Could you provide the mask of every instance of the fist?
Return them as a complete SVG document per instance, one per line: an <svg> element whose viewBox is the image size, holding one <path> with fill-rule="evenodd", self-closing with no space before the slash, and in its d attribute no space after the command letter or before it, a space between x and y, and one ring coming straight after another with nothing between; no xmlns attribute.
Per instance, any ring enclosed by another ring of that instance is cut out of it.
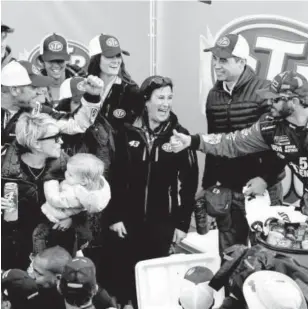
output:
<svg viewBox="0 0 308 309"><path fill-rule="evenodd" d="M104 87L104 83L99 77L91 75L89 75L84 81L84 86L85 92L86 92L92 95L100 95L103 91Z"/></svg>

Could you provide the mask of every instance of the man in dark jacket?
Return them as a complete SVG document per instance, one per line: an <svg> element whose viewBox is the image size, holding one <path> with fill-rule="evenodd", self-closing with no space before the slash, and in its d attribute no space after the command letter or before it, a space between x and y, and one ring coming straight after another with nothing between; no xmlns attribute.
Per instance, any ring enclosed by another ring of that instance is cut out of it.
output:
<svg viewBox="0 0 308 309"><path fill-rule="evenodd" d="M254 124L249 128L227 134L223 133L217 134L186 136L182 134L174 132L175 136L171 144L173 151L178 152L190 146L193 149L198 149L205 153L210 153L217 156L233 158L270 149L277 155L277 161L280 157L286 163L303 184L303 195L300 204L302 213L308 216L308 165L307 161L308 145L308 81L304 76L294 71L286 71L276 75L269 87L256 91L260 96L268 100L268 103L271 107L271 114L265 114Z"/></svg>
<svg viewBox="0 0 308 309"><path fill-rule="evenodd" d="M208 94L206 105L206 111L208 122L208 133L228 133L248 127L258 120L262 114L266 112L267 106L263 104L263 100L255 94L256 90L265 87L269 82L259 78L246 63L249 53L249 45L242 35L229 34L218 39L215 46L204 51L211 51L213 55L213 66L218 80ZM219 244L220 252L234 244L247 244L248 233L249 229L245 216L244 197L242 190L245 185L249 187L249 194L263 194L266 188L269 192L272 206L282 204L282 187L280 181L284 176L283 171L284 164L279 162L273 153L269 152L260 153L239 158L220 158L207 154L202 186L206 189L218 183L223 187L232 190L232 197L231 214L222 218L216 218L219 231Z"/></svg>
<svg viewBox="0 0 308 309"><path fill-rule="evenodd" d="M11 48L7 45L7 37L9 33L13 33L14 31L14 29L4 24L1 24L1 68L2 68L7 64L14 59L12 56L11 52Z"/></svg>

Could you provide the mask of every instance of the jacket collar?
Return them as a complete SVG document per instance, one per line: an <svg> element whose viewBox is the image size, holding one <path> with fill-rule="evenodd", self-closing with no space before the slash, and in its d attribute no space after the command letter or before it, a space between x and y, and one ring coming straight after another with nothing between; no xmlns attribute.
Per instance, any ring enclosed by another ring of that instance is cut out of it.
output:
<svg viewBox="0 0 308 309"><path fill-rule="evenodd" d="M159 136L163 136L169 134L175 128L178 123L178 120L176 115L172 112L170 112L170 116L168 120L160 124L161 125L154 130L154 131L150 129L149 124L148 114L146 109L145 109L142 116L136 119L133 125L127 124L126 123L126 127L130 127L145 130L149 132L151 134Z"/></svg>
<svg viewBox="0 0 308 309"><path fill-rule="evenodd" d="M249 82L251 79L255 77L255 73L254 72L250 66L246 65L242 73L236 83L232 90L232 93L236 92L239 89ZM221 91L225 91L223 87L223 82L221 81L216 81L214 88L215 89Z"/></svg>

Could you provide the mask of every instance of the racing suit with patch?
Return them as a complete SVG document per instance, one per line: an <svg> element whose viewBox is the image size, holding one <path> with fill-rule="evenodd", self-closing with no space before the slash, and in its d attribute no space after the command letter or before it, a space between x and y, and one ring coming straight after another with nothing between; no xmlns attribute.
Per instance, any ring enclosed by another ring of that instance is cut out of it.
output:
<svg viewBox="0 0 308 309"><path fill-rule="evenodd" d="M273 118L270 114L265 114L253 125L249 128L240 131L236 131L228 134L223 133L221 134L197 135L192 136L191 148L200 150L203 152L219 156L223 156L232 158L250 153L254 153L269 149L271 149L276 153L278 158L283 159L294 173L302 182L304 187L303 194L300 205L302 213L308 216L308 123L304 126L298 126L284 119Z"/></svg>

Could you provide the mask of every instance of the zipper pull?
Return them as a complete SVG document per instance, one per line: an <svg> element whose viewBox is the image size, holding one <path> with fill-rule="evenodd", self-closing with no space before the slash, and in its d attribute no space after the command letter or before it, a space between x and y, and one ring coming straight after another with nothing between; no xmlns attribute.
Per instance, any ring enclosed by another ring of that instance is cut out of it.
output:
<svg viewBox="0 0 308 309"><path fill-rule="evenodd" d="M146 161L146 148L145 146L143 152L143 156L142 160L145 161Z"/></svg>
<svg viewBox="0 0 308 309"><path fill-rule="evenodd" d="M158 147L156 147L155 154L155 162L159 161L158 160L159 151L158 153L159 150Z"/></svg>

